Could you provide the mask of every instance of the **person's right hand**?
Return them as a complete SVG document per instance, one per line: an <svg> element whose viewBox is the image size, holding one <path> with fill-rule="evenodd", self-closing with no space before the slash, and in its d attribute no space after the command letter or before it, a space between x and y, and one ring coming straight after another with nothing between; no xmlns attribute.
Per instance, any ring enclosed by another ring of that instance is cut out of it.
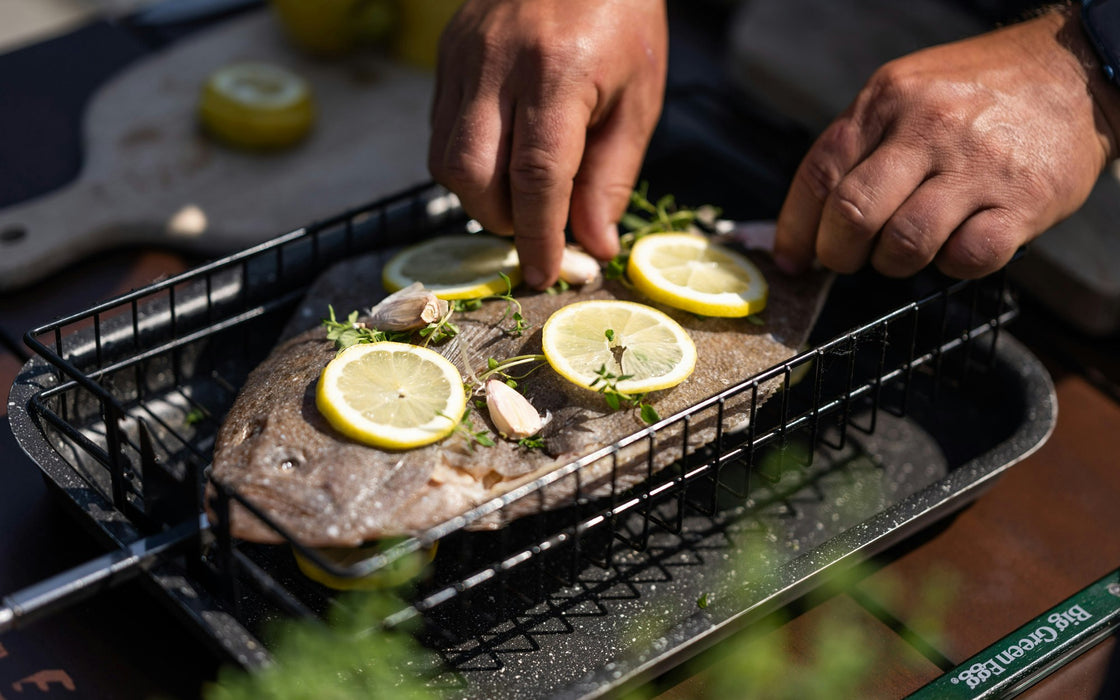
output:
<svg viewBox="0 0 1120 700"><path fill-rule="evenodd" d="M1120 152L1120 91L1106 80L1081 28L1076 8L1065 7L1003 29L908 55L880 67L847 110L824 131L802 161L779 215L775 259L788 271L804 270L815 257L826 267L850 274L868 263L887 276L908 277L932 262L949 276L976 278L1002 267L1021 246L1082 206L1105 164Z"/></svg>
<svg viewBox="0 0 1120 700"><path fill-rule="evenodd" d="M664 0L468 0L448 25L441 40L428 164L433 178L457 194L467 212L491 232L514 236L526 284L541 289L555 283L564 245L564 228L569 221L574 238L592 255L605 260L618 253L617 222L625 210L661 108L667 67L668 33Z"/></svg>

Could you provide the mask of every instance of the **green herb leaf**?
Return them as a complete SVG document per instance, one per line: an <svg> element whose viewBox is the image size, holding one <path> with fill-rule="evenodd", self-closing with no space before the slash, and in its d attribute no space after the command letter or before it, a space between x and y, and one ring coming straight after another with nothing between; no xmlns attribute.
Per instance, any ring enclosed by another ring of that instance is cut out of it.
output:
<svg viewBox="0 0 1120 700"><path fill-rule="evenodd" d="M322 320L321 324L327 329L327 339L333 341L339 351L356 344L380 342L387 340L401 340L406 341L411 336L407 332L393 333L386 333L366 326L358 321L359 311L352 311L344 322L338 321L332 306L328 305L328 318Z"/></svg>
<svg viewBox="0 0 1120 700"><path fill-rule="evenodd" d="M202 409L197 407L192 409L184 416L184 422L189 426L193 426L203 421L206 417L206 412Z"/></svg>
<svg viewBox="0 0 1120 700"><path fill-rule="evenodd" d="M464 299L452 300L450 304L453 311L462 312L473 311L481 308L483 300L480 297L475 299Z"/></svg>
<svg viewBox="0 0 1120 700"><path fill-rule="evenodd" d="M620 254L608 262L604 270L604 277L611 280L622 279L625 273L626 267L626 261L629 257L624 257Z"/></svg>
<svg viewBox="0 0 1120 700"><path fill-rule="evenodd" d="M619 393L612 393L604 392L604 398L607 404L610 409L616 411L621 408L621 401Z"/></svg>
<svg viewBox="0 0 1120 700"><path fill-rule="evenodd" d="M473 422L470 418L471 412L469 407L464 413L456 425L455 432L467 440L468 449L473 450L475 445L481 445L485 447L492 447L496 444L487 430L475 430ZM439 413L438 415L451 419L449 416ZM476 402L476 406L480 403L484 406L484 402Z"/></svg>
<svg viewBox="0 0 1120 700"><path fill-rule="evenodd" d="M526 449L544 449L544 439L538 433L538 435L522 438L518 442L519 446Z"/></svg>

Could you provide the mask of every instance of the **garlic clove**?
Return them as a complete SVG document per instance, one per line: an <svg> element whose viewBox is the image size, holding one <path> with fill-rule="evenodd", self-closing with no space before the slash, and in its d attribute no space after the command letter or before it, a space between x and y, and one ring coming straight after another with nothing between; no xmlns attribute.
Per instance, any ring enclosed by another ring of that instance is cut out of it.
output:
<svg viewBox="0 0 1120 700"><path fill-rule="evenodd" d="M381 331L406 331L418 329L437 321L447 313L449 303L437 297L432 291L427 289L418 281L411 285L391 294L371 309L369 325Z"/></svg>
<svg viewBox="0 0 1120 700"><path fill-rule="evenodd" d="M491 420L498 431L503 437L514 439L526 438L536 434L541 430L543 423L541 416L525 397L499 379L490 378L486 384L486 402Z"/></svg>
<svg viewBox="0 0 1120 700"><path fill-rule="evenodd" d="M586 285L599 279L602 273L599 261L585 252L573 246L566 246L562 256L559 277L569 284L580 286Z"/></svg>

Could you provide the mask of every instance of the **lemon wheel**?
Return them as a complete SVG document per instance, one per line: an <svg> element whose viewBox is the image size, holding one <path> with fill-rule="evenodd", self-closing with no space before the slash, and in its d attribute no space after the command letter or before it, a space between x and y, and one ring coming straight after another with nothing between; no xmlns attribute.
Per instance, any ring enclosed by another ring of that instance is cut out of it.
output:
<svg viewBox="0 0 1120 700"><path fill-rule="evenodd" d="M507 276L514 287L520 283L521 277L518 256L512 241L492 235L474 234L443 236L431 239L404 249L391 258L383 269L382 280L384 287L391 293L418 281L442 299L473 299L507 292L507 284L502 275Z"/></svg>
<svg viewBox="0 0 1120 700"><path fill-rule="evenodd" d="M455 428L466 407L466 398L460 373L446 358L427 348L404 343L382 342L349 346L324 368L317 386L316 401L319 411L337 431L357 441L386 449L410 449L435 442L449 435Z"/></svg>
<svg viewBox="0 0 1120 700"><path fill-rule="evenodd" d="M397 587L419 576L436 555L438 542L431 546L403 556L391 562L384 567L366 576L356 577L337 576L325 570L293 548L292 552L298 567L304 575L328 587L338 590L376 590ZM319 548L316 553L340 567L349 567L387 550L394 542L386 541L353 548Z"/></svg>
<svg viewBox="0 0 1120 700"><path fill-rule="evenodd" d="M683 327L661 311L642 304L616 300L590 300L570 304L553 313L544 325L542 332L543 352L553 369L569 381L587 388L598 389L601 385L593 386L603 370L617 377L630 375L616 383L615 388L622 393L637 394L670 388L685 380L693 371L697 357L695 346Z"/></svg>
<svg viewBox="0 0 1120 700"><path fill-rule="evenodd" d="M627 267L627 275L636 288L651 300L705 316L741 317L760 312L766 305L769 289L763 274L748 258L726 247L713 243L703 236L685 233L660 233L643 236L633 245Z"/></svg>
<svg viewBox="0 0 1120 700"><path fill-rule="evenodd" d="M284 68L269 63L239 63L222 67L209 76L203 87L198 108L200 122L206 131L225 143L238 147L252 149L272 149L290 146L304 137L314 122L314 108L310 88L305 80Z"/></svg>

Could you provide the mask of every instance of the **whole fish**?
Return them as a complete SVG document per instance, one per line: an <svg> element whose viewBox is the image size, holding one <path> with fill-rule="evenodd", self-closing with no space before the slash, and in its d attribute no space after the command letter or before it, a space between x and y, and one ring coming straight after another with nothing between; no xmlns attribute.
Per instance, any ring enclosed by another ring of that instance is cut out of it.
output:
<svg viewBox="0 0 1120 700"><path fill-rule="evenodd" d="M552 416L542 431L543 448L529 448L498 438L486 411L470 405L472 427L494 432L495 446L476 445L458 432L433 445L406 451L389 451L354 442L334 431L315 407L315 388L321 370L338 352L319 323L330 305L344 317L349 310L367 308L381 296L380 271L388 253L352 258L333 267L318 279L283 333L281 342L249 376L217 435L211 477L235 489L308 546L353 546L383 537L418 534L645 428L636 409L611 410L602 395L564 380L545 363L517 386L540 412ZM804 345L826 296L831 276L819 271L795 278L782 274L765 255L749 254L770 282L770 297L758 323L745 319L706 318L660 306L688 331L699 353L694 372L682 385L648 395L647 402L665 418L792 356ZM557 294L520 292L516 296L529 329L520 335L510 334L507 301L489 300L476 310L453 315L460 334L434 348L449 358L468 381L487 369L487 360L541 353L541 327L553 311L569 303L590 299L617 299L651 303L619 281L606 281L594 289L573 289ZM582 466L578 486L585 497L631 486L647 476L649 440L639 440L610 457ZM466 525L473 528L496 528L522 515L571 504L577 480L568 476L504 505L496 512ZM280 535L235 503L231 525L235 537L261 542L280 542ZM653 469L662 469L681 455L682 429L679 423L659 429L654 446ZM696 416L689 425L689 450L711 442L716 434L716 408ZM749 418L750 390L724 405L724 430L741 429ZM759 403L778 388L774 382L759 388Z"/></svg>

